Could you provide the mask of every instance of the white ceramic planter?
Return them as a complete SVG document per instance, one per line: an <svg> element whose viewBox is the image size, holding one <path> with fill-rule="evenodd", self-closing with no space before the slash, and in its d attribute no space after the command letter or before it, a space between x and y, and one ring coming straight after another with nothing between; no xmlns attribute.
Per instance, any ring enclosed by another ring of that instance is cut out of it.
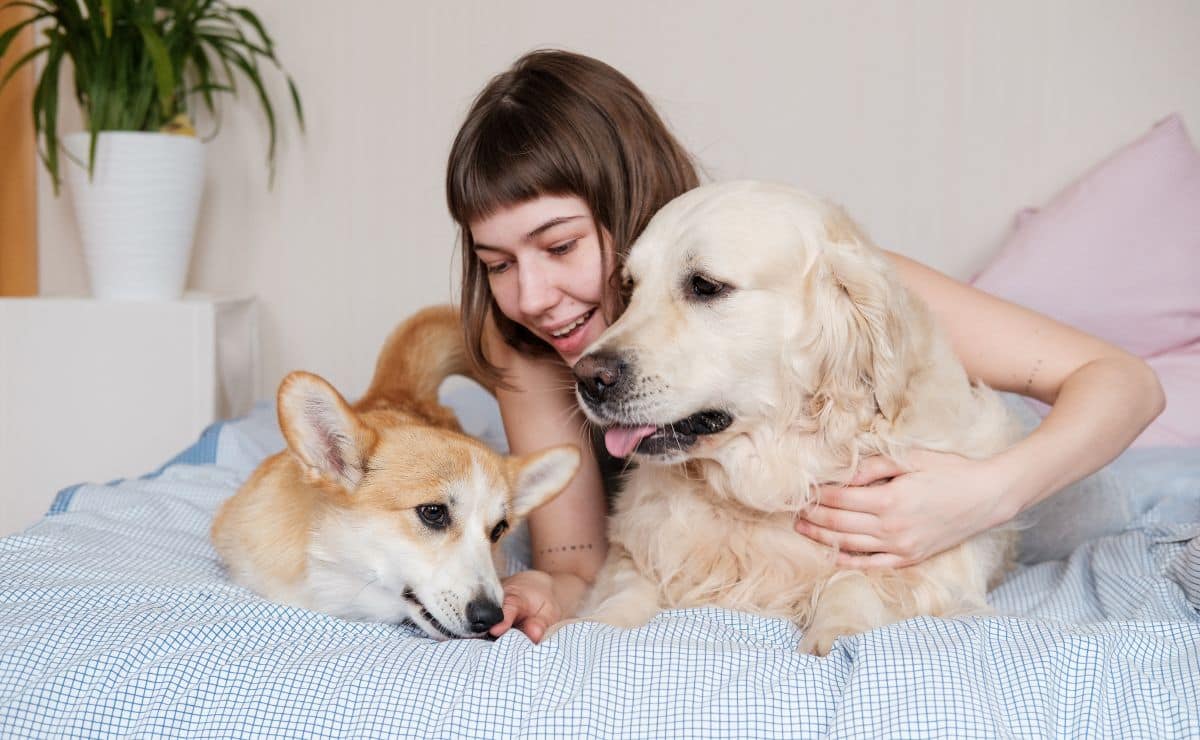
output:
<svg viewBox="0 0 1200 740"><path fill-rule="evenodd" d="M204 178L204 145L196 138L168 134L137 132L104 132L99 135L93 177L89 180L87 169L89 136L86 132L67 135L62 141L69 156L63 158L67 182L72 195L93 296L104 299L127 300L178 299L185 287Z"/></svg>

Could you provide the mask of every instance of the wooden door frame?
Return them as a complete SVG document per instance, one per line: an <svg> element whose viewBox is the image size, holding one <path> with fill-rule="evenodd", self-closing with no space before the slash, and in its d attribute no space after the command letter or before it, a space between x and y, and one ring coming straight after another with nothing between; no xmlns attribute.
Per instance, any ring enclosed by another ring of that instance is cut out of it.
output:
<svg viewBox="0 0 1200 740"><path fill-rule="evenodd" d="M31 104L36 81L32 64L26 66L12 78L0 94L0 296L22 296L37 295L38 289L36 141L31 113ZM0 74L34 46L34 27L28 25L14 41L0 66ZM0 30L25 17L24 10L9 9L0 14Z"/></svg>

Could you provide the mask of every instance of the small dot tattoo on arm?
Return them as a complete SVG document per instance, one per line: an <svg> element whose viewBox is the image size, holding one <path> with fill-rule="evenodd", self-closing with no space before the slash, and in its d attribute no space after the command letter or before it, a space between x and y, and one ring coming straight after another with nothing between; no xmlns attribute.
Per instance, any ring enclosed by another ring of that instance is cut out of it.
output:
<svg viewBox="0 0 1200 740"><path fill-rule="evenodd" d="M563 545L546 548L537 551L538 555L575 551L590 550L594 549L594 543L579 544Z"/></svg>
<svg viewBox="0 0 1200 740"><path fill-rule="evenodd" d="M1038 358L1035 362L1026 381L1024 388L1024 393L1027 394L1031 391L1035 377L1040 369L1042 362L1042 358Z"/></svg>

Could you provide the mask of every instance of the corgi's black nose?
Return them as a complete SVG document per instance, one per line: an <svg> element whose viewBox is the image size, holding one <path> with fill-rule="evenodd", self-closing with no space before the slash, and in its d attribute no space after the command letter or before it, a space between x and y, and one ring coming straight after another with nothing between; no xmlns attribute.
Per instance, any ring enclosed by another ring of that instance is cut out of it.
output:
<svg viewBox="0 0 1200 740"><path fill-rule="evenodd" d="M603 401L607 390L613 387L621 380L626 364L619 356L602 353L594 353L581 358L573 367L579 390L584 399L593 405L597 405Z"/></svg>
<svg viewBox="0 0 1200 740"><path fill-rule="evenodd" d="M504 619L501 607L493 600L484 596L479 596L472 600L466 607L466 617L472 631L476 633L484 632Z"/></svg>

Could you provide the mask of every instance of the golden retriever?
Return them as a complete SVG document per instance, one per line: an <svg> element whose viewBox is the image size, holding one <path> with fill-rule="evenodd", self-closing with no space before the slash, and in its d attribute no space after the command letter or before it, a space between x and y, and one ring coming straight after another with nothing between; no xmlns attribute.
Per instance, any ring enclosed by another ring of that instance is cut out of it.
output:
<svg viewBox="0 0 1200 740"><path fill-rule="evenodd" d="M611 550L582 614L586 618L626 627L643 624L660 609L712 605L791 619L804 631L800 650L824 655L836 639L917 615L946 616L986 612L986 591L1011 558L1012 532L994 529L910 568L859 571L835 567L833 550L794 532L795 515L812 505L818 485L849 482L862 459L883 454L903 464L909 450L922 448L982 459L1015 442L1019 429L996 393L969 378L925 306L903 287L887 259L837 206L789 187L746 181L703 186L677 198L658 212L631 250L623 277L632 292L627 310L575 365L577 398L592 422L604 427L610 452L638 459L610 522Z"/></svg>

